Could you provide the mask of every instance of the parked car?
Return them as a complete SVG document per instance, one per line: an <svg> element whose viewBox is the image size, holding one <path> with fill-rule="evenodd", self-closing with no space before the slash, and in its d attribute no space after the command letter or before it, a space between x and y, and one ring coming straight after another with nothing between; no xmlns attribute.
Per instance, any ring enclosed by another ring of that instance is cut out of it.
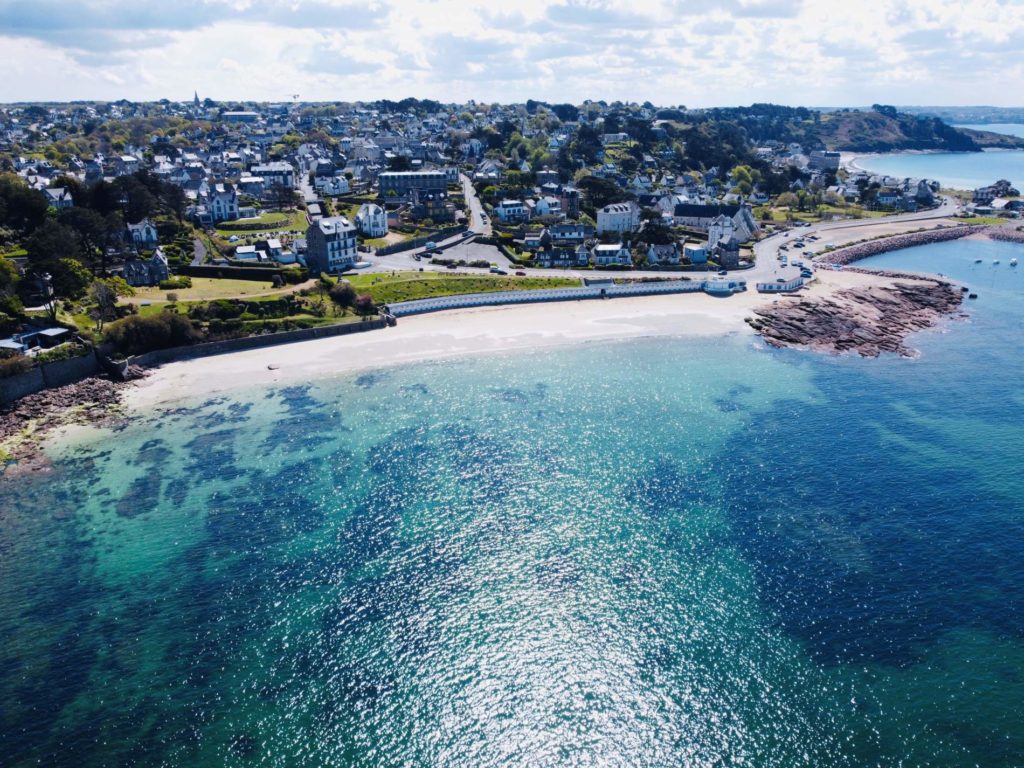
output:
<svg viewBox="0 0 1024 768"><path fill-rule="evenodd" d="M525 277L526 275L527 274L523 271L516 271L515 274L516 276Z"/></svg>

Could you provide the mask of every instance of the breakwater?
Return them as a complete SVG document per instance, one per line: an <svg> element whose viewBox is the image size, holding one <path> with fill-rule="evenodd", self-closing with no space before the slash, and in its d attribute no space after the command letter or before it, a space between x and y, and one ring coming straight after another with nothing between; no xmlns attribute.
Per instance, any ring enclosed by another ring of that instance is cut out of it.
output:
<svg viewBox="0 0 1024 768"><path fill-rule="evenodd" d="M975 234L986 233L989 228L966 225L941 228L877 239L838 249L829 253L818 255L813 260L815 264L827 266L845 266L873 256L917 246L927 245L959 239Z"/></svg>

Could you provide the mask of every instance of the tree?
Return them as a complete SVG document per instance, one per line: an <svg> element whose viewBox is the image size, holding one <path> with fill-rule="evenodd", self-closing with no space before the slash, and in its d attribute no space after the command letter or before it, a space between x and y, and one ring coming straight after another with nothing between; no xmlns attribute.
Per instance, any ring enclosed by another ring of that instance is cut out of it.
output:
<svg viewBox="0 0 1024 768"><path fill-rule="evenodd" d="M389 159L388 164L388 171L401 172L410 171L412 167L410 159L404 155L397 155Z"/></svg>
<svg viewBox="0 0 1024 768"><path fill-rule="evenodd" d="M0 257L0 313L12 316L19 314L23 308L17 293L17 288L20 277L18 270L14 262L6 258Z"/></svg>
<svg viewBox="0 0 1024 768"><path fill-rule="evenodd" d="M34 232L25 242L25 247L29 264L34 270L42 272L54 272L60 259L78 259L80 254L78 243L74 231L60 223L51 219L47 221Z"/></svg>
<svg viewBox="0 0 1024 768"><path fill-rule="evenodd" d="M95 305L88 314L96 323L96 331L102 331L105 321L116 319L117 294L114 288L105 281L97 279L89 288L89 299Z"/></svg>
<svg viewBox="0 0 1024 768"><path fill-rule="evenodd" d="M337 309L340 309L343 315L350 309L354 307L358 298L357 294L351 283L346 280L340 280L337 284L333 285L328 292L329 297Z"/></svg>
<svg viewBox="0 0 1024 768"><path fill-rule="evenodd" d="M365 318L367 316L372 314L377 310L372 295L364 293L357 296L355 303L355 310L357 314Z"/></svg>
<svg viewBox="0 0 1024 768"><path fill-rule="evenodd" d="M69 258L61 258L51 273L53 282L53 289L56 297L76 299L84 294L93 278L92 274L78 260Z"/></svg>

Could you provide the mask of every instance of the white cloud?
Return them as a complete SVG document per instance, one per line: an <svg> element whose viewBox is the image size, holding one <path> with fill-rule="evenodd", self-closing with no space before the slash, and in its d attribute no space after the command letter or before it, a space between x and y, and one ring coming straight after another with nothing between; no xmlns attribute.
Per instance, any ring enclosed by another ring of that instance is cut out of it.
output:
<svg viewBox="0 0 1024 768"><path fill-rule="evenodd" d="M1009 103L1016 95L1006 84L1020 79L1024 66L1014 54L1024 47L1024 0L848 0L842 3L775 0L519 0L511 11L482 0L253 0L0 0L0 65L9 76L0 87L0 100L134 99L185 98L194 90L217 99L280 100L297 91L307 100L345 100L420 96L443 100L520 101L529 97L561 102L594 99L644 101L695 106L765 101L814 105L856 105L873 103Z"/></svg>

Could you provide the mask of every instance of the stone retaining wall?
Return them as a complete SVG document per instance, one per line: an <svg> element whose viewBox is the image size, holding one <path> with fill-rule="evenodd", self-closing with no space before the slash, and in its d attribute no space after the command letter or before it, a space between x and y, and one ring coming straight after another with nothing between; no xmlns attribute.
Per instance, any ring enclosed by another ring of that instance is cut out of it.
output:
<svg viewBox="0 0 1024 768"><path fill-rule="evenodd" d="M77 382L96 374L101 368L95 353L91 349L87 354L74 358L56 361L37 366L22 374L0 379L0 403L5 404L46 389L63 386Z"/></svg>

